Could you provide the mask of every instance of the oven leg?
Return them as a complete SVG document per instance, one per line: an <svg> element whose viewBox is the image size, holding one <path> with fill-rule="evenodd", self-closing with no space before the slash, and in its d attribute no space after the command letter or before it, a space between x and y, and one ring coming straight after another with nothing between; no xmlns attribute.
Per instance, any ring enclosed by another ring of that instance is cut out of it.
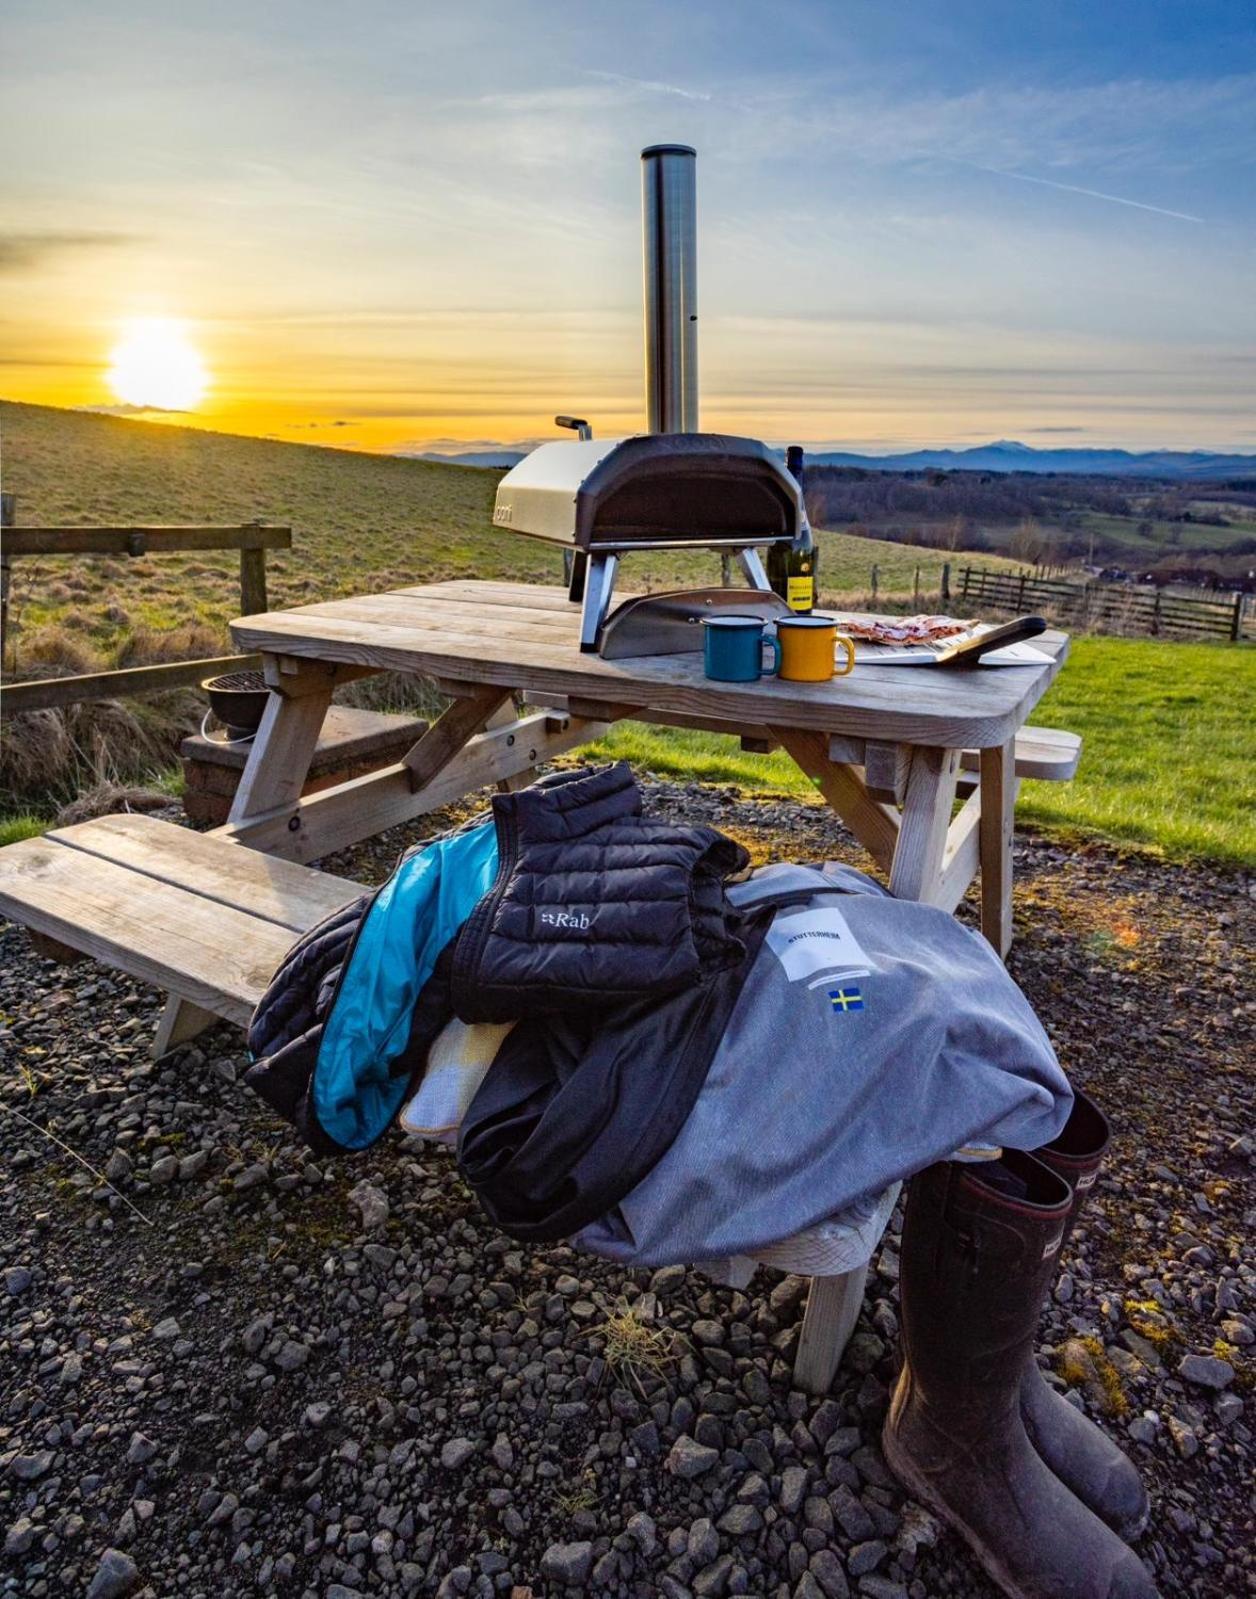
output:
<svg viewBox="0 0 1256 1599"><path fill-rule="evenodd" d="M752 547L738 551L738 560L743 573L752 589L770 592L771 587L757 549Z"/></svg>
<svg viewBox="0 0 1256 1599"><path fill-rule="evenodd" d="M610 603L619 556L612 554L588 554L584 577L584 589L580 641L581 652L596 652L603 622Z"/></svg>
<svg viewBox="0 0 1256 1599"><path fill-rule="evenodd" d="M564 580L568 588L568 599L574 603L582 602L584 595L587 555L585 551L569 549L563 550L563 560Z"/></svg>

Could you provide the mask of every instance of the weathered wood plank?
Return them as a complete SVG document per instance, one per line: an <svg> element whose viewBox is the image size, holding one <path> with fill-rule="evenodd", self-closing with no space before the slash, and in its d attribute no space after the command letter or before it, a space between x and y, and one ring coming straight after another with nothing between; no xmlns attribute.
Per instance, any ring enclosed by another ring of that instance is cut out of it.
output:
<svg viewBox="0 0 1256 1599"><path fill-rule="evenodd" d="M39 527L24 527L6 531L5 542L7 558L90 554L113 555L154 555L203 550L259 550L291 548L292 536L291 527L257 524L250 525Z"/></svg>
<svg viewBox="0 0 1256 1599"><path fill-rule="evenodd" d="M861 1309L868 1270L867 1264L837 1277L812 1277L794 1367L794 1382L797 1387L816 1396L827 1394Z"/></svg>
<svg viewBox="0 0 1256 1599"><path fill-rule="evenodd" d="M541 713L509 728L488 730L475 736L423 790L412 790L409 768L400 762L298 801L229 822L211 834L295 861L309 862L447 805L473 792L534 767L571 748L600 736L605 726L572 718L553 718Z"/></svg>
<svg viewBox="0 0 1256 1599"><path fill-rule="evenodd" d="M980 830L981 913L982 932L1001 958L1006 956L1012 941L1012 885L1013 867L1012 850L1016 789L1014 741L1009 740L1003 747L981 751L980 794L981 811Z"/></svg>
<svg viewBox="0 0 1256 1599"><path fill-rule="evenodd" d="M214 1013L172 993L167 999L150 1047L151 1056L158 1060L179 1045L192 1039L220 1020Z"/></svg>
<svg viewBox="0 0 1256 1599"><path fill-rule="evenodd" d="M933 903L950 913L960 903L977 873L979 861L979 829L981 810L981 798L978 790L974 789L948 828L942 859L938 887Z"/></svg>
<svg viewBox="0 0 1256 1599"><path fill-rule="evenodd" d="M654 709L713 716L723 720L787 725L872 736L898 742L980 747L1001 742L1013 733L1054 677L1056 665L959 674L916 673L911 692L872 669L823 684L802 684L767 680L733 687L705 679L700 655L677 655L610 662L580 652L575 642L562 646L500 637L471 607L457 607L449 628L363 622L297 612L279 612L233 624L237 641L248 647L438 676L443 674L548 694L573 693L622 704L648 704Z"/></svg>
<svg viewBox="0 0 1256 1599"><path fill-rule="evenodd" d="M50 840L236 909L299 934L363 893L359 884L251 850L227 847L222 840L146 816L117 814L49 832Z"/></svg>
<svg viewBox="0 0 1256 1599"><path fill-rule="evenodd" d="M240 552L240 577L241 609L244 614L264 613L268 607L265 555L264 548L242 548Z"/></svg>
<svg viewBox="0 0 1256 1599"><path fill-rule="evenodd" d="M888 871L894 858L898 836L898 823L889 811L872 799L857 772L849 766L834 763L827 756L827 740L820 734L773 725L770 732L805 773L816 779L826 800L882 868Z"/></svg>
<svg viewBox="0 0 1256 1599"><path fill-rule="evenodd" d="M1064 730L1025 725L1015 736L1015 767L1017 777L1049 781L1068 781L1075 775L1081 761L1082 741L1079 735ZM963 750L961 765L965 771L980 772L980 750Z"/></svg>
<svg viewBox="0 0 1256 1599"><path fill-rule="evenodd" d="M941 874L958 771L959 750L925 747L914 750L889 883L890 891L898 897L937 905L942 886Z"/></svg>
<svg viewBox="0 0 1256 1599"><path fill-rule="evenodd" d="M416 792L425 787L488 721L498 711L511 701L510 691L490 687L480 689L474 697L454 700L404 756L401 763L409 770L411 789Z"/></svg>
<svg viewBox="0 0 1256 1599"><path fill-rule="evenodd" d="M892 744L868 739L864 749L864 781L869 793L874 799L890 804L902 804L912 759L912 746L903 744Z"/></svg>
<svg viewBox="0 0 1256 1599"><path fill-rule="evenodd" d="M206 678L228 672L258 668L261 656L251 654L225 656L180 662L162 663L107 672L61 677L7 685L0 689L0 708L7 715L57 707L89 700L131 696L196 685Z"/></svg>
<svg viewBox="0 0 1256 1599"><path fill-rule="evenodd" d="M246 1024L268 980L293 941L291 930L45 838L12 844L0 854L0 911L22 924L240 1024Z"/></svg>
<svg viewBox="0 0 1256 1599"><path fill-rule="evenodd" d="M295 800L304 788L321 727L333 693L332 675L310 672L301 683L304 693L271 692L228 815L233 822Z"/></svg>

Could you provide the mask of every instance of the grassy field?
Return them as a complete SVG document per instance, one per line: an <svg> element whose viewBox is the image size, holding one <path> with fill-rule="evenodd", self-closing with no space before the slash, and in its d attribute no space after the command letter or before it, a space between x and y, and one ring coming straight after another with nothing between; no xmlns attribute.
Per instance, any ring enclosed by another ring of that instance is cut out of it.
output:
<svg viewBox="0 0 1256 1599"><path fill-rule="evenodd" d="M282 605L459 575L556 582L559 554L546 545L493 530L489 518L496 473L205 433L22 405L0 404L6 488L17 493L19 524L267 520L294 526L294 550L271 561L271 604ZM1256 861L1256 825L1245 798L1250 789L1250 706L1256 699L1256 648L1089 637L1075 641L1073 659L1033 719L1080 731L1087 741L1081 773L1071 785L1026 784L1019 814L1037 823L1084 828L1182 856ZM233 558L198 555L163 559L22 561L15 566L12 613L19 677L51 666L81 670L131 661L220 652L239 600ZM732 740L623 724L602 747L659 772L806 793L810 787L786 758L744 756ZM822 592L856 602L866 594L871 565L879 567L881 593L908 602L918 564L924 589L935 586L942 557L937 551L838 534L822 536ZM151 775L173 741L154 700L130 702L101 733L103 705L80 727L71 715L60 735L71 753L100 737L115 750L143 742L143 759L118 776ZM0 843L30 830L63 796L21 784L0 815ZM644 583L714 581L714 557L641 557L630 568ZM10 763L20 741L11 727L6 739Z"/></svg>
<svg viewBox="0 0 1256 1599"><path fill-rule="evenodd" d="M1033 715L1033 723L1065 727L1084 736L1084 752L1079 775L1069 784L1025 782L1017 808L1018 819L1050 826L1082 829L1124 842L1152 846L1173 859L1199 856L1250 864L1256 861L1256 807L1252 802L1252 704L1256 702L1256 647L1084 637L1074 640L1068 664ZM625 723L617 726L599 746L601 753L665 774L799 794L810 793L810 783L784 754L745 755L733 738Z"/></svg>
<svg viewBox="0 0 1256 1599"><path fill-rule="evenodd" d="M18 525L266 521L293 527L293 550L268 557L270 603L281 606L455 577L493 577L539 582L561 581L561 556L552 546L492 528L491 512L497 472L217 434L24 405L0 403L6 489L16 493ZM238 612L238 558L208 553L160 558L22 560L14 568L11 622L18 678L44 665L80 670L221 652L227 646L226 625ZM868 592L872 565L878 566L880 595L910 600L918 566L923 593L937 590L943 558L939 551L836 534L821 535L822 593L858 597ZM624 563L624 583L659 586L718 581L718 561L711 555L646 554Z"/></svg>

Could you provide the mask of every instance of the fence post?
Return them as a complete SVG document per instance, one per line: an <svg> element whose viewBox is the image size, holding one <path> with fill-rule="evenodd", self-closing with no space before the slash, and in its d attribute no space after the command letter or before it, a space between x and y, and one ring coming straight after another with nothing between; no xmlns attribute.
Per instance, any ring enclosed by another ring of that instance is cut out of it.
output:
<svg viewBox="0 0 1256 1599"><path fill-rule="evenodd" d="M969 588L969 583L971 568L965 568L963 571L962 581L961 598L967 600Z"/></svg>
<svg viewBox="0 0 1256 1599"><path fill-rule="evenodd" d="M1235 591L1234 598L1233 611L1230 628L1230 639L1236 642L1241 640L1243 616L1245 605L1245 597L1242 591Z"/></svg>
<svg viewBox="0 0 1256 1599"><path fill-rule="evenodd" d="M266 575L266 552L264 548L250 549L242 548L240 552L240 583L242 615L253 615L263 613L268 609ZM249 526L260 526L255 523Z"/></svg>
<svg viewBox="0 0 1256 1599"><path fill-rule="evenodd" d="M1026 582L1026 574L1023 569L1019 576L1019 581L1018 596L1016 604L1016 609L1022 613L1024 609L1024 602Z"/></svg>
<svg viewBox="0 0 1256 1599"><path fill-rule="evenodd" d="M0 674L3 673L6 658L7 642L7 630L11 572L11 564L4 553L2 536L0 536ZM0 530L14 526L16 495L9 492L0 494Z"/></svg>
<svg viewBox="0 0 1256 1599"><path fill-rule="evenodd" d="M727 553L721 553L720 559L721 579L721 588L728 588L732 586L732 557Z"/></svg>
<svg viewBox="0 0 1256 1599"><path fill-rule="evenodd" d="M914 574L914 604L918 606L920 601L920 565L916 564Z"/></svg>
<svg viewBox="0 0 1256 1599"><path fill-rule="evenodd" d="M878 592L878 565L874 563L871 568L871 599L876 600Z"/></svg>
<svg viewBox="0 0 1256 1599"><path fill-rule="evenodd" d="M950 562L944 562L941 571L940 598L943 600L950 600Z"/></svg>
<svg viewBox="0 0 1256 1599"><path fill-rule="evenodd" d="M1161 590L1157 587L1155 591L1151 625L1151 632L1153 636L1158 636L1161 629Z"/></svg>

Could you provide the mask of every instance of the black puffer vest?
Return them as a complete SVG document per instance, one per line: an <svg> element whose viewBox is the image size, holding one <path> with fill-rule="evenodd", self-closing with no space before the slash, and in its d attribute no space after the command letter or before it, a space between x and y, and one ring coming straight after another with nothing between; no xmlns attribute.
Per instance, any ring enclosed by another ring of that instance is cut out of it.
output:
<svg viewBox="0 0 1256 1599"><path fill-rule="evenodd" d="M496 796L492 802L500 864L492 891L479 902L455 940L449 974L451 1004L458 1017L467 1022L499 1022L547 1013L604 1013L608 1007L658 997L701 984L744 959L745 949L724 896L724 880L748 867L749 857L743 847L708 826L683 826L642 818L640 792L626 763L589 772L558 773L519 793Z"/></svg>

